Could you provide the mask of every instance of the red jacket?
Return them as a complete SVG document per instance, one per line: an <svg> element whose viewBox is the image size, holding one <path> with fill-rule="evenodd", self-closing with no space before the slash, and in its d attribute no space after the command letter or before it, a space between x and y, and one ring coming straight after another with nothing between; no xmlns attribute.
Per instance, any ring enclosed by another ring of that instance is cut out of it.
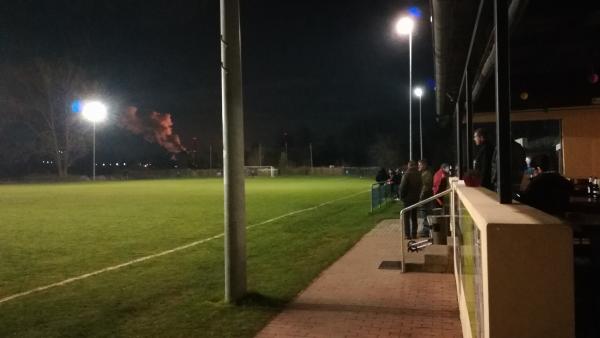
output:
<svg viewBox="0 0 600 338"><path fill-rule="evenodd" d="M441 168L434 174L433 181L433 193L434 195L439 193L442 192L447 189L447 180L448 176L446 172L444 172ZM437 201L438 205L443 205L443 200L438 198Z"/></svg>

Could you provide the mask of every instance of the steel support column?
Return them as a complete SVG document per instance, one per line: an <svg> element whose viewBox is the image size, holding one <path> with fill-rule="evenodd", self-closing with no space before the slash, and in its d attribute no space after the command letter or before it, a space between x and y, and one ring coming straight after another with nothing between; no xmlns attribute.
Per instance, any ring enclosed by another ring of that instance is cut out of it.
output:
<svg viewBox="0 0 600 338"><path fill-rule="evenodd" d="M456 173L459 178L462 179L464 174L463 169L462 157L463 155L462 144L463 136L461 116L458 101L455 106L456 128L456 168Z"/></svg>
<svg viewBox="0 0 600 338"><path fill-rule="evenodd" d="M468 71L465 71L464 77L465 81L465 115L466 125L465 129L466 139L466 169L472 169L473 157L473 146L471 140L473 133L473 105Z"/></svg>
<svg viewBox="0 0 600 338"><path fill-rule="evenodd" d="M244 138L241 59L240 23L239 4L238 0L220 0L221 57L223 144L224 192L224 208L225 302L234 303L246 294L246 229L245 206L244 155Z"/></svg>
<svg viewBox="0 0 600 338"><path fill-rule="evenodd" d="M511 156L510 105L510 80L509 37L508 14L508 0L494 0L495 39L496 43L495 82L496 114L496 132L497 156L496 160L497 176L497 185L499 202L503 204L510 204L512 201L511 172Z"/></svg>

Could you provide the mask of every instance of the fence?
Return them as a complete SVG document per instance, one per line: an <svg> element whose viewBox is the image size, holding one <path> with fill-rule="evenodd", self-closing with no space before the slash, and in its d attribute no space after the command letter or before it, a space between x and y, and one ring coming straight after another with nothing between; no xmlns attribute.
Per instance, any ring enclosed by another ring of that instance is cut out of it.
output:
<svg viewBox="0 0 600 338"><path fill-rule="evenodd" d="M343 167L343 175L350 176L354 176L372 178L374 179L376 177L377 173L381 168L379 167Z"/></svg>
<svg viewBox="0 0 600 338"><path fill-rule="evenodd" d="M383 183L376 183L371 185L371 212L390 202L392 199L392 188L391 190L392 185Z"/></svg>
<svg viewBox="0 0 600 338"><path fill-rule="evenodd" d="M130 167L120 167L102 168L97 171L97 180L159 179L168 178L188 178L211 177L222 177L222 168L208 169L174 168L143 168L136 166ZM307 167L309 166L278 168L267 166L245 166L245 172L247 177L260 176L300 176L351 176L358 177L375 178L379 167L336 167L332 166L324 167ZM47 175L33 175L11 180L7 179L6 182L16 181L23 182L44 182L67 181L85 181L90 179L85 175L72 175L67 178L60 178L51 174Z"/></svg>

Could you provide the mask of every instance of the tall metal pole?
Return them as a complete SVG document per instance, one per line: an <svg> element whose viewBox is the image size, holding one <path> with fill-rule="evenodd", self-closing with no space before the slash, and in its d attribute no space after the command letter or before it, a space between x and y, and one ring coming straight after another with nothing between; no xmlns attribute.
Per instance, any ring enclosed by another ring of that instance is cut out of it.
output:
<svg viewBox="0 0 600 338"><path fill-rule="evenodd" d="M413 147L412 143L413 139L412 134L412 94L413 96L412 89L412 30L409 34L409 139L409 160L413 160Z"/></svg>
<svg viewBox="0 0 600 338"><path fill-rule="evenodd" d="M469 81L468 72L465 71L464 80L465 78L465 103L466 137L465 151L466 159L466 169L472 169L473 159L473 148L471 138L473 135L473 108L471 88Z"/></svg>
<svg viewBox="0 0 600 338"><path fill-rule="evenodd" d="M463 178L462 153L462 142L463 138L461 124L461 116L459 106L459 102L456 102L455 107L456 131L456 170L456 175L461 179ZM461 100L458 97L457 100Z"/></svg>
<svg viewBox="0 0 600 338"><path fill-rule="evenodd" d="M240 23L239 4L238 0L220 0L221 59L222 95L223 139L224 191L224 234L225 245L224 249L225 259L225 301L231 303L238 301L246 294L246 237L244 169L244 137L243 114L241 60Z"/></svg>
<svg viewBox="0 0 600 338"><path fill-rule="evenodd" d="M261 166L262 166L262 156L261 145L259 142L258 149L258 165Z"/></svg>
<svg viewBox="0 0 600 338"><path fill-rule="evenodd" d="M422 98L423 97L419 96L419 122L420 140L420 159L423 159L423 143L422 124L422 112L421 103Z"/></svg>
<svg viewBox="0 0 600 338"><path fill-rule="evenodd" d="M310 160L310 166L312 170L313 167L313 158L312 143L309 143Z"/></svg>
<svg viewBox="0 0 600 338"><path fill-rule="evenodd" d="M494 0L494 7L496 51L495 73L496 87L496 122L497 156L496 160L498 196L499 202L503 204L512 204L511 165L511 147L510 104L510 65L509 42L508 11L508 0Z"/></svg>
<svg viewBox="0 0 600 338"><path fill-rule="evenodd" d="M91 180L95 181L96 179L96 123L97 122L93 121L93 159L92 163L93 179Z"/></svg>

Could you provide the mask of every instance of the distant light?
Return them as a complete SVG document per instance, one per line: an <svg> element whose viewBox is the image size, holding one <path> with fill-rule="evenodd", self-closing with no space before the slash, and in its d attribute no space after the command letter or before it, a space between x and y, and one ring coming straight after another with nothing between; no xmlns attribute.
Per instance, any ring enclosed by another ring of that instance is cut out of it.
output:
<svg viewBox="0 0 600 338"><path fill-rule="evenodd" d="M430 17L430 21L432 24L433 20L433 18L431 15Z"/></svg>
<svg viewBox="0 0 600 338"><path fill-rule="evenodd" d="M414 21L412 18L408 17L401 17L396 24L395 29L396 27L396 32L401 35L408 35L412 33L414 26Z"/></svg>
<svg viewBox="0 0 600 338"><path fill-rule="evenodd" d="M424 93L422 88L420 87L416 87L414 90L414 92L415 96L419 97L419 98L423 96L423 92Z"/></svg>
<svg viewBox="0 0 600 338"><path fill-rule="evenodd" d="M86 103L83 107L82 114L86 119L92 122L99 122L104 120L107 116L107 109L105 105L98 101L91 101Z"/></svg>
<svg viewBox="0 0 600 338"><path fill-rule="evenodd" d="M416 18L421 18L422 14L421 10L417 7L415 6L413 6L408 9L408 13Z"/></svg>
<svg viewBox="0 0 600 338"><path fill-rule="evenodd" d="M119 166L119 163L118 162L114 165Z"/></svg>
<svg viewBox="0 0 600 338"><path fill-rule="evenodd" d="M81 105L82 105L80 100L77 99L73 101L71 105L71 109L73 113L80 113L81 111Z"/></svg>
<svg viewBox="0 0 600 338"><path fill-rule="evenodd" d="M520 96L521 100L525 101L527 100L529 96L528 92L524 91L520 93Z"/></svg>
<svg viewBox="0 0 600 338"><path fill-rule="evenodd" d="M127 163L123 162L123 166L126 166L126 164Z"/></svg>
<svg viewBox="0 0 600 338"><path fill-rule="evenodd" d="M432 78L428 78L426 81L427 87L433 91L434 89L435 91L435 80Z"/></svg>

